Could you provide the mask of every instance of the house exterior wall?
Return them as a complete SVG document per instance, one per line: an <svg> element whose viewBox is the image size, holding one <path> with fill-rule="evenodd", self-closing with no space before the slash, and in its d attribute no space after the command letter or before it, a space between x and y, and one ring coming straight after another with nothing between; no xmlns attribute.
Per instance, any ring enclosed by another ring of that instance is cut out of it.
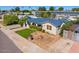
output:
<svg viewBox="0 0 79 59"><path fill-rule="evenodd" d="M23 28L29 28L29 23L28 25L27 21L23 24Z"/></svg>
<svg viewBox="0 0 79 59"><path fill-rule="evenodd" d="M32 13L35 17L36 15L35 11L32 11Z"/></svg>
<svg viewBox="0 0 79 59"><path fill-rule="evenodd" d="M56 36L57 32L57 28L51 24L50 23L46 23L42 25L42 29L51 34L55 34ZM47 25L49 25L53 28L50 30L47 29Z"/></svg>

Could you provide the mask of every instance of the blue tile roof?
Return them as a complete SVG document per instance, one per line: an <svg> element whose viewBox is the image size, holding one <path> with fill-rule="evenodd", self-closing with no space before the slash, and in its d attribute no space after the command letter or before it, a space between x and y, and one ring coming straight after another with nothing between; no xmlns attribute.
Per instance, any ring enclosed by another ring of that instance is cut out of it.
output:
<svg viewBox="0 0 79 59"><path fill-rule="evenodd" d="M52 21L48 22L57 27L62 25L64 22L62 19L57 19L59 20L55 19L54 20L50 20Z"/></svg>
<svg viewBox="0 0 79 59"><path fill-rule="evenodd" d="M42 24L48 22L48 18L34 18L28 17L28 22L32 22L38 24Z"/></svg>
<svg viewBox="0 0 79 59"><path fill-rule="evenodd" d="M62 19L56 19L44 18L34 18L28 17L28 21L29 23L34 22L32 23L40 24L49 23L57 27L61 25L63 22L64 24L64 20Z"/></svg>

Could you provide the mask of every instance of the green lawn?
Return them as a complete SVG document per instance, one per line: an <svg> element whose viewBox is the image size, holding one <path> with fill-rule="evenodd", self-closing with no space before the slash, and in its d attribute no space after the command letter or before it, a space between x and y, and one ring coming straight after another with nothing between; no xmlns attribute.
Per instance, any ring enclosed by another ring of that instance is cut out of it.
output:
<svg viewBox="0 0 79 59"><path fill-rule="evenodd" d="M26 38L33 32L36 30L30 29L23 29L25 30L20 30L15 33L17 33L23 37Z"/></svg>
<svg viewBox="0 0 79 59"><path fill-rule="evenodd" d="M30 26L30 28L29 29L25 29L17 31L15 32L17 33L23 37L26 38L32 33L36 31L40 30L40 28L34 26Z"/></svg>

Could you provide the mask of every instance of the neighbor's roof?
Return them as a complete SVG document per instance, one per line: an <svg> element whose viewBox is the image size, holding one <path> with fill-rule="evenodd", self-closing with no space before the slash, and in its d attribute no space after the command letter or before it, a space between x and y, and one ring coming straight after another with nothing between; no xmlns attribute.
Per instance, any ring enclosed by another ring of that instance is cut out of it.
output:
<svg viewBox="0 0 79 59"><path fill-rule="evenodd" d="M32 22L38 24L50 23L55 26L57 27L61 25L63 22L64 24L64 19L56 19L44 18L34 18L28 17L28 22Z"/></svg>
<svg viewBox="0 0 79 59"><path fill-rule="evenodd" d="M34 11L39 14L39 13L44 12L49 12L55 14L66 14L75 15L79 15L79 12L67 11Z"/></svg>
<svg viewBox="0 0 79 59"><path fill-rule="evenodd" d="M33 15L29 15L28 17L35 18L39 18Z"/></svg>
<svg viewBox="0 0 79 59"><path fill-rule="evenodd" d="M21 19L25 16L27 15L18 15L18 18Z"/></svg>
<svg viewBox="0 0 79 59"><path fill-rule="evenodd" d="M70 26L69 30L74 31L78 31L79 33L79 24L75 24L71 26Z"/></svg>

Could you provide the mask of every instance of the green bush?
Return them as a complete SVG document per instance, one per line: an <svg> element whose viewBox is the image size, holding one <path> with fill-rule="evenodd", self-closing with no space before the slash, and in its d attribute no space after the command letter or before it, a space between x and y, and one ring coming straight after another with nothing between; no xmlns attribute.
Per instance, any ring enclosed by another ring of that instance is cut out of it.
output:
<svg viewBox="0 0 79 59"><path fill-rule="evenodd" d="M28 18L24 17L20 20L19 20L18 24L19 23L22 27L24 23L25 23L27 19Z"/></svg>
<svg viewBox="0 0 79 59"><path fill-rule="evenodd" d="M19 19L18 18L16 15L4 15L4 19L3 17L4 21L3 19L3 24L7 26L7 25L18 24Z"/></svg>
<svg viewBox="0 0 79 59"><path fill-rule="evenodd" d="M32 29L37 29L35 30L41 31L42 29L41 28L36 26L30 25L31 30Z"/></svg>
<svg viewBox="0 0 79 59"><path fill-rule="evenodd" d="M77 19L77 20L65 22L65 23L62 27L60 33L61 36L63 36L63 30L69 30L69 28L75 24L79 24L79 19Z"/></svg>

